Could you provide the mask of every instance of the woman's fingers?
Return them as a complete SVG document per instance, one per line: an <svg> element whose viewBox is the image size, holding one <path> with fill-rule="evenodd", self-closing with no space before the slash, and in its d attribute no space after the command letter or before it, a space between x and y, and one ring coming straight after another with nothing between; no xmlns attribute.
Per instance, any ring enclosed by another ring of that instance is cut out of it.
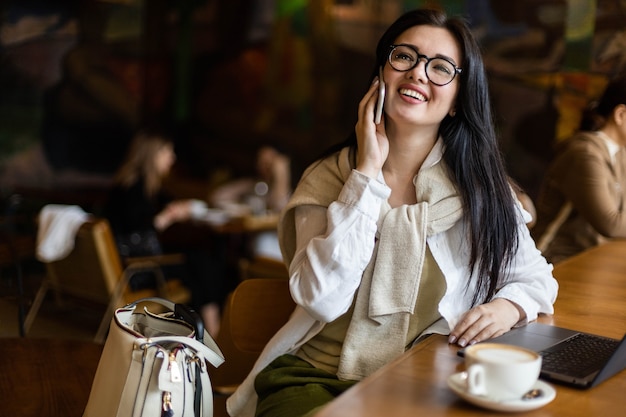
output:
<svg viewBox="0 0 626 417"><path fill-rule="evenodd" d="M357 124L361 122L373 122L374 118L374 113L375 99L377 96L378 85L379 83L378 77L376 77L373 82L369 89L361 100L359 104L359 111Z"/></svg>
<svg viewBox="0 0 626 417"><path fill-rule="evenodd" d="M357 170L370 177L375 178L379 173L388 155L389 143L386 135L384 123L374 124L374 109L378 95L378 89L379 81L376 77L369 89L359 103L358 118L355 128L358 143L357 164Z"/></svg>
<svg viewBox="0 0 626 417"><path fill-rule="evenodd" d="M516 305L508 300L499 298L493 301L473 308L467 312L451 332L449 339L449 343L456 343L461 346L472 344L495 337L503 334L512 328L520 319L520 313Z"/></svg>

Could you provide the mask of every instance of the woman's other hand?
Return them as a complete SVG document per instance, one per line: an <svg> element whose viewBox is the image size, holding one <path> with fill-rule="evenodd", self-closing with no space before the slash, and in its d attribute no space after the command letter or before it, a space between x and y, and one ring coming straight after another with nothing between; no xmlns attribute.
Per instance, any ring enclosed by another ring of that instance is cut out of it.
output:
<svg viewBox="0 0 626 417"><path fill-rule="evenodd" d="M462 347L469 345L504 334L525 317L523 310L514 303L506 299L498 298L490 302L478 306L469 310L450 333L449 343L456 343Z"/></svg>
<svg viewBox="0 0 626 417"><path fill-rule="evenodd" d="M154 225L157 231L162 231L168 228L172 224L176 222L187 220L191 218L192 208L191 208L193 200L191 199L185 199L183 200L177 200L170 203L159 213L154 217Z"/></svg>

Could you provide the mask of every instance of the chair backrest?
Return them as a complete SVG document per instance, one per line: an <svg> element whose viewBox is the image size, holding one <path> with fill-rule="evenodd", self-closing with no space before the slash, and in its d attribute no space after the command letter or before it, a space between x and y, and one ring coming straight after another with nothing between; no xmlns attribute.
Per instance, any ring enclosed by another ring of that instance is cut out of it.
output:
<svg viewBox="0 0 626 417"><path fill-rule="evenodd" d="M249 279L241 282L234 291L230 300L230 332L235 346L245 352L260 353L269 340L288 320L295 307L295 303L291 297L289 289L289 281L285 279L259 278Z"/></svg>
<svg viewBox="0 0 626 417"><path fill-rule="evenodd" d="M48 273L55 287L62 292L88 300L108 304L112 295L122 276L123 268L108 220L100 218L92 218L81 226L76 235L74 248L70 254L62 260L46 263Z"/></svg>
<svg viewBox="0 0 626 417"><path fill-rule="evenodd" d="M135 301L141 298L161 296L179 303L187 303L190 299L189 290L183 286L180 279L170 279L161 289L155 288L146 288L133 291L130 287L126 285L126 280L136 272L149 271L159 274L160 279L164 279L160 269L161 265L172 264L183 262L183 257L179 254L163 255L128 259L127 264L123 264L111 229L107 219L92 216L89 221L80 226L76 236L74 248L66 258L46 264L48 273L53 284L59 291L84 299L96 302L110 303L114 295L120 297L113 301L115 307ZM116 293L122 285L122 293Z"/></svg>
<svg viewBox="0 0 626 417"><path fill-rule="evenodd" d="M256 256L250 259L246 258L242 258L239 262L240 279L244 280L252 278L281 278L288 279L289 275L288 270L284 262L274 259L262 256Z"/></svg>
<svg viewBox="0 0 626 417"><path fill-rule="evenodd" d="M229 395L250 371L263 348L269 340L288 319L295 306L288 289L288 280L280 278L252 278L240 282L234 291L230 293L223 310L220 330L217 336L216 341L223 353L226 360L224 364L218 368L209 369L214 389L216 393Z"/></svg>

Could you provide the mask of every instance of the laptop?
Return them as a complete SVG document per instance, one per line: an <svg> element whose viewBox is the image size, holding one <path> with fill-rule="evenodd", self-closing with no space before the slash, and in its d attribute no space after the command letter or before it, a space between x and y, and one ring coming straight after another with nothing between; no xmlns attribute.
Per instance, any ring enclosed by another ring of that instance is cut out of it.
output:
<svg viewBox="0 0 626 417"><path fill-rule="evenodd" d="M549 325L534 322L525 326L513 329L501 336L485 341L486 342L510 344L525 347L542 354L542 367L540 378L551 381L585 389L595 386L626 368L626 335L620 340ZM464 356L464 349L459 349L458 356Z"/></svg>

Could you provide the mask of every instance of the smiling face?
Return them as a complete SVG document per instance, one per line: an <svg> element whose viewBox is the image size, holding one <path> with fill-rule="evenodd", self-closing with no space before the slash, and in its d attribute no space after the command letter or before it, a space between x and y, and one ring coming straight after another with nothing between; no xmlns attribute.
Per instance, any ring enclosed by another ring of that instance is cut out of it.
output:
<svg viewBox="0 0 626 417"><path fill-rule="evenodd" d="M461 77L457 75L451 83L443 86L435 85L428 80L425 70L426 59L422 59L416 67L406 72L395 71L386 61L384 68L384 80L386 84L387 95L385 102L385 112L387 118L398 124L406 123L419 126L437 129L445 116L453 112L455 107L455 103ZM456 40L447 29L426 25L412 27L408 29L395 39L394 44L406 44L414 46L420 54L430 57L444 57L459 67L462 61L461 49Z"/></svg>

